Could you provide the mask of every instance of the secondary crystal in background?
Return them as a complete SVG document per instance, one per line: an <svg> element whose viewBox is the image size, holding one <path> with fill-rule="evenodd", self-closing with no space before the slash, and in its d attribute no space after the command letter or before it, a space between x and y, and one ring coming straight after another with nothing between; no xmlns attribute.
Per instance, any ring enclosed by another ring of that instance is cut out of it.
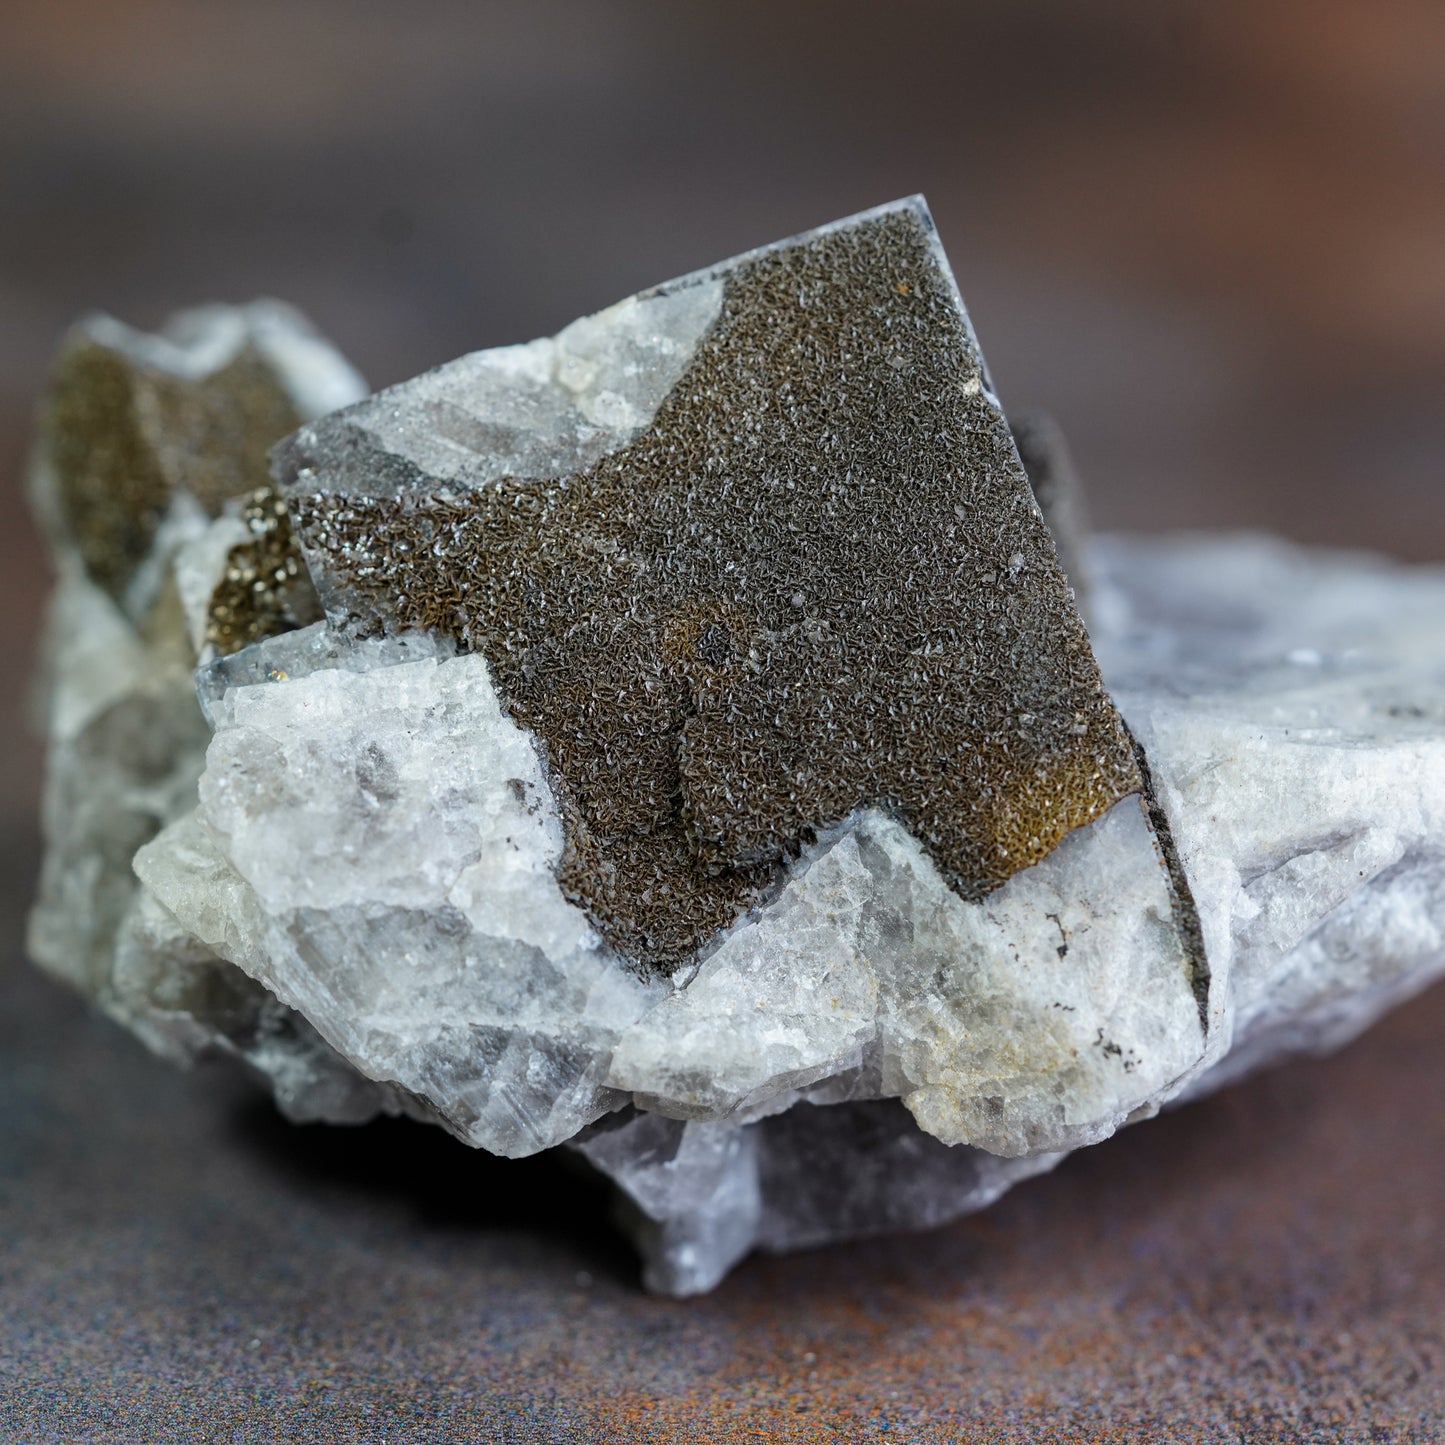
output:
<svg viewBox="0 0 1445 1445"><path fill-rule="evenodd" d="M193 809L210 733L194 697L197 652L205 643L213 596L254 544L255 530L244 521L252 489L269 490L265 453L298 420L346 403L366 391L355 371L288 306L263 301L247 307L205 307L178 314L160 335L143 334L103 316L81 322L62 345L42 419L31 481L37 511L51 540L59 574L48 629L50 751L44 805L47 846L28 942L35 961L77 986L164 1053L180 1060L217 1045L278 1058L288 1040L320 1059L320 1073L334 1073L319 1039L245 974L200 945L139 889L132 867L135 852L167 824ZM283 572L291 605L271 620L282 628L308 615L309 580L280 561L255 581L264 597L282 596L273 574ZM255 586L230 611L255 619ZM353 1088L347 1070L328 1107ZM287 1104L292 1088L278 1071L278 1097Z"/></svg>

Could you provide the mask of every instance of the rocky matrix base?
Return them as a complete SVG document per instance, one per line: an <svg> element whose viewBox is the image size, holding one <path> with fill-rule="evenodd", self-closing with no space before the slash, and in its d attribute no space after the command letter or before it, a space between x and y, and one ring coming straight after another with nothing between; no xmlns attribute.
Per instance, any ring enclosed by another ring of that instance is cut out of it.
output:
<svg viewBox="0 0 1445 1445"><path fill-rule="evenodd" d="M917 198L855 217L644 293L545 340L470 355L375 397L293 311L273 303L187 312L154 337L96 318L77 327L60 356L34 460L34 492L60 571L46 646L51 748L45 807L47 853L30 938L35 959L177 1063L218 1049L250 1064L292 1119L346 1122L405 1112L504 1156L565 1146L614 1179L656 1290L706 1291L743 1255L949 1220L1127 1124L1290 1052L1334 1048L1445 969L1445 572L1243 538L1084 542L1067 456L1046 422L1004 418L925 206Z"/></svg>

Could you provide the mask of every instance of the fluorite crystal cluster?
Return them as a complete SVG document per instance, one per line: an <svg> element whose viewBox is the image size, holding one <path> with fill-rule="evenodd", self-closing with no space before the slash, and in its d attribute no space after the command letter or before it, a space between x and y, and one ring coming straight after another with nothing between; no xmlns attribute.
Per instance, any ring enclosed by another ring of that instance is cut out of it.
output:
<svg viewBox="0 0 1445 1445"><path fill-rule="evenodd" d="M925 206L917 198L863 214L643 293L542 341L475 353L374 396L297 315L273 303L188 312L154 338L101 319L82 324L63 347L44 416L33 481L60 575L49 631L50 750L44 871L30 936L34 957L173 1060L221 1049L260 1071L292 1118L348 1121L404 1111L503 1156L567 1146L617 1181L658 1290L706 1290L753 1246L781 1249L954 1217L1125 1124L1287 1051L1336 1045L1445 968L1445 574L1247 539L1083 543L1063 444L1045 422L1006 421Z"/></svg>

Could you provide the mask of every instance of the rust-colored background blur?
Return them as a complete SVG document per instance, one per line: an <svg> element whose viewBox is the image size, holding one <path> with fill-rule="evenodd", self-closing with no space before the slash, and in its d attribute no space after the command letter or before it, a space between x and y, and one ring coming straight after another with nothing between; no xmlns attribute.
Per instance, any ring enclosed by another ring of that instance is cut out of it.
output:
<svg viewBox="0 0 1445 1445"><path fill-rule="evenodd" d="M7 954L0 966L0 1419L15 1440L1442 1439L1442 1384L1442 998L1438 990L1328 1065L1303 1065L1121 1137L975 1220L923 1238L746 1267L711 1300L677 1307L639 1298L627 1258L568 1226L547 1171L502 1172L393 1130L299 1139L252 1116L224 1081L175 1079L20 965L20 918L34 865L38 752L21 718L46 569L20 499L30 413L57 335L79 312L100 307L146 327L183 304L272 293L298 303L380 386L470 349L539 335L651 283L912 190L927 193L1005 402L1046 406L1067 428L1102 526L1268 527L1301 539L1445 559L1445 12L1439 0L1233 0L1229 3L861 0L599 0L442 3L132 0L4 0L0 13L0 720Z"/></svg>

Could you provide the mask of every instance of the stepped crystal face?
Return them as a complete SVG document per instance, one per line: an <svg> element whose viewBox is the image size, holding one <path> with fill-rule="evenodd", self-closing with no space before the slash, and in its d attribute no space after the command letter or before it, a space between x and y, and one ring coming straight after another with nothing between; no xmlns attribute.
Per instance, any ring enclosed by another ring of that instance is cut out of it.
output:
<svg viewBox="0 0 1445 1445"><path fill-rule="evenodd" d="M780 1249L951 1218L1164 1103L1288 1050L1336 1043L1434 974L1445 950L1445 715L1441 576L1242 541L1084 545L1071 470L1055 428L1004 416L925 205L916 198L857 216L642 293L547 339L469 355L374 396L296 314L274 303L186 313L158 338L94 319L65 344L42 425L33 481L61 572L47 645L52 707L45 866L30 937L34 956L172 1059L229 1051L263 1074L292 1117L351 1120L404 1111L505 1156L568 1145L612 1177L634 1202L651 1285L682 1294L709 1287L753 1245Z"/></svg>

